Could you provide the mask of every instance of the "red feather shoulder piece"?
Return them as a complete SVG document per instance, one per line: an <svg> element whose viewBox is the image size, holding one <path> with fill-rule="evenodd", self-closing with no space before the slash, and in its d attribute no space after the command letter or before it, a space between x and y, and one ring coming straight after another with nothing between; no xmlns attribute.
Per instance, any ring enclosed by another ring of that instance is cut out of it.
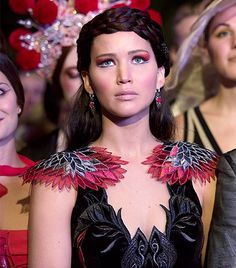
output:
<svg viewBox="0 0 236 268"><path fill-rule="evenodd" d="M147 172L153 175L151 176L159 181L166 182L173 184L177 182L182 185L186 183L187 180L197 179L204 183L212 178L214 179L216 164L217 166L218 157L215 153L207 149L202 149L199 145L186 142L164 142L154 148L152 155L148 157L146 161L143 162L143 164L151 166Z"/></svg>
<svg viewBox="0 0 236 268"><path fill-rule="evenodd" d="M123 173L127 171L120 166L128 163L122 160L118 156L114 156L104 148L96 147L87 147L73 152L65 151L54 154L49 158L36 163L33 167L29 168L23 176L24 183L30 182L34 184L43 183L47 186L50 185L54 188L57 187L61 190L65 188L69 189L73 186L76 190L79 186L84 189L87 187L96 190L100 187L105 188L109 185L113 185L120 181L123 177Z"/></svg>

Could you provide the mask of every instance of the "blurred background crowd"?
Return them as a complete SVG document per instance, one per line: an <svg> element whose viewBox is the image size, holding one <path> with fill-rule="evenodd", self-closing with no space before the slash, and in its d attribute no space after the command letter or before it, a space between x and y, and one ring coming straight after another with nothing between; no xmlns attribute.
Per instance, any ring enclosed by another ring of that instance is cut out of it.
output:
<svg viewBox="0 0 236 268"><path fill-rule="evenodd" d="M235 66L236 32L235 23L236 11L235 0L94 0L0 0L0 122L7 117L8 123L0 128L0 174L3 178L3 183L7 176L13 176L17 178L16 184L9 184L8 188L0 183L0 197L6 197L3 201L3 206L7 207L5 218L0 216L0 238L7 236L8 232L1 233L1 229L5 230L10 229L27 229L29 197L29 186L20 187L22 183L20 175L25 168L32 165L32 161L37 161L57 152L64 150L67 146L65 131L67 117L70 111L76 94L80 93L81 78L77 68L77 62L76 43L81 27L100 12L108 8L124 4L147 11L150 15L163 28L169 48L171 67L165 86L169 103L176 120L176 132L175 139L198 143L202 147L215 151L219 156L235 148L236 116L236 70ZM25 233L13 234L13 240L18 236L26 242ZM22 255L26 255L28 251L25 247ZM13 195L6 196L8 192L18 193ZM14 215L18 215L20 219L14 220ZM8 91L13 93L7 96ZM25 262L25 260L14 261Z"/></svg>
<svg viewBox="0 0 236 268"><path fill-rule="evenodd" d="M36 160L46 157L50 153L56 151L58 147L63 148L63 136L62 132L58 130L62 127L64 118L69 108L68 100L76 91L80 82L78 82L79 76L76 70L75 51L71 52L69 46L65 46L56 68L51 71L50 80L46 74L40 75L34 66L38 56L21 53L16 53L17 47L20 43L15 40L21 33L16 31L23 28L18 21L28 20L30 16L24 9L24 3L29 4L34 1L20 1L2 0L0 3L0 20L1 42L1 50L5 51L18 67L25 94L25 103L23 113L19 120L19 125L16 138L17 142L17 150L21 151ZM172 62L175 60L177 51L182 42L189 31L192 24L195 20L202 1L196 0L189 1L183 0L172 1L160 0L153 0L151 1L134 1L138 7L148 6L152 15L162 26L164 30L166 38L169 44ZM179 100L174 92L170 94L170 102L176 102L173 106L173 111L177 114L196 104L203 99L203 88L200 83L198 90L190 93L188 88L184 85L184 89ZM87 12L95 8L95 2L99 1L92 1L89 5L82 1L76 1L81 3L82 11ZM26 26L22 33L27 33L30 27ZM190 87L192 77L190 77L188 84ZM110 1L111 3L119 2L123 1ZM50 148L45 151L45 153L43 148ZM71 55L67 60L67 54ZM65 82L61 84L60 79ZM100 1L101 2L110 2L108 1ZM48 140L48 144L44 142ZM186 101L189 104L185 105Z"/></svg>

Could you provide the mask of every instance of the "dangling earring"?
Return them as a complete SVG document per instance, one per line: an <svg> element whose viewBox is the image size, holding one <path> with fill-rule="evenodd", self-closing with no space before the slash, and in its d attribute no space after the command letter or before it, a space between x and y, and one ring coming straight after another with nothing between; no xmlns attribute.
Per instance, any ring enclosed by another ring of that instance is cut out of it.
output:
<svg viewBox="0 0 236 268"><path fill-rule="evenodd" d="M156 89L155 98L156 105L157 109L160 109L161 107L161 90L160 89Z"/></svg>
<svg viewBox="0 0 236 268"><path fill-rule="evenodd" d="M96 112L95 111L94 95L95 94L89 94L90 99L89 106L90 110L91 108L92 113Z"/></svg>
<svg viewBox="0 0 236 268"><path fill-rule="evenodd" d="M18 106L17 109L17 113L20 114L22 110L21 107Z"/></svg>

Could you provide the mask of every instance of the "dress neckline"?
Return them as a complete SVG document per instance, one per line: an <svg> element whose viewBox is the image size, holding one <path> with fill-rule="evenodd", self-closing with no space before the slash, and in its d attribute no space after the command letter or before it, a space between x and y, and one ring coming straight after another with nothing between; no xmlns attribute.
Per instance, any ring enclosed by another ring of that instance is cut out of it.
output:
<svg viewBox="0 0 236 268"><path fill-rule="evenodd" d="M22 155L18 154L20 155L18 155L20 159L25 165L24 167L14 167L7 165L0 165L0 176L5 176L9 177L18 176L22 175L28 168L34 164L34 162L26 157ZM0 198L8 193L8 191L7 187L0 183Z"/></svg>

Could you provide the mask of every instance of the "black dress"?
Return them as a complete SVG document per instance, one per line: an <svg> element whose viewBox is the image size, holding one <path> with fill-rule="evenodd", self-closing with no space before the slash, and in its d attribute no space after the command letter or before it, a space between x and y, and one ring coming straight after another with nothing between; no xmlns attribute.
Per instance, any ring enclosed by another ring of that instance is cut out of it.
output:
<svg viewBox="0 0 236 268"><path fill-rule="evenodd" d="M217 157L213 152L188 143L182 142L173 143L167 142L159 144L155 147L152 154L141 164L148 165L147 170L156 180L166 183L170 195L168 208L161 205L166 214L167 218L165 233L160 232L154 225L149 239L146 238L142 230L138 228L134 236L131 236L122 219L122 209L116 212L108 202L105 188L118 183L121 178L125 179L125 170L122 166L128 163L113 155L101 147L88 147L72 152L62 152L53 155L48 159L42 161L27 171L24 177L25 182L40 183L55 186L60 190L73 187L78 190L77 200L73 209L71 223L72 249L72 267L101 268L178 268L201 268L200 256L203 243L202 208L192 183L192 179L198 179L204 183L214 175L214 169L216 165Z"/></svg>
<svg viewBox="0 0 236 268"><path fill-rule="evenodd" d="M202 210L197 196L193 188L191 181L187 181L187 183L181 186L177 183L168 187L170 195L169 204L169 210L163 207L167 215L167 222L165 235L154 226L149 240L147 240L141 229L138 229L134 237L131 237L127 229L122 220L121 214L121 210L116 214L112 206L108 204L106 192L103 188L97 191L89 189L85 190L79 190L77 202L74 208L72 219L72 231L74 243L73 262L72 267L103 268L128 268L135 267L139 268L143 267L147 268L151 267L166 268L174 267L187 268L194 268L201 267L200 258L203 241L203 229L201 220Z"/></svg>
<svg viewBox="0 0 236 268"><path fill-rule="evenodd" d="M184 118L184 136L183 140L192 143L196 143L205 148L215 151L218 155L222 155L222 152L218 144L205 119L198 106L195 107L188 110L183 114Z"/></svg>
<svg viewBox="0 0 236 268"><path fill-rule="evenodd" d="M219 164L217 168L217 183L215 203L212 220L211 227L209 234L208 250L207 254L206 263L206 267L211 268L231 268L236 267L236 198L236 149L231 151L224 154L220 159Z"/></svg>

